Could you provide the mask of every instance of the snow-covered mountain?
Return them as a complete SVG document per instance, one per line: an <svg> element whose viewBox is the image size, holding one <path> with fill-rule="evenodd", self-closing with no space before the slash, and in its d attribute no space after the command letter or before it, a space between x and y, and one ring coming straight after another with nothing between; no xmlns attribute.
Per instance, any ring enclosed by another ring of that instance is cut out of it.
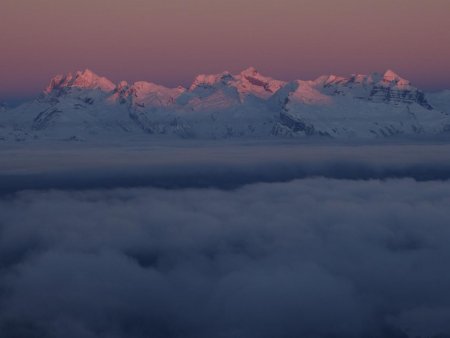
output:
<svg viewBox="0 0 450 338"><path fill-rule="evenodd" d="M450 89L449 89L437 92L429 93L427 95L428 100L432 106L436 109L442 110L443 111L450 112Z"/></svg>
<svg viewBox="0 0 450 338"><path fill-rule="evenodd" d="M189 87L168 88L154 83L142 81L131 84L123 81L117 84L88 70L56 76L38 98L13 109L2 111L0 115L0 138L4 140L21 140L29 138L51 138L77 140L111 136L118 137L137 134L172 135L187 138L272 137L299 137L315 135L340 138L359 137L363 138L384 137L396 135L436 135L450 131L450 91L428 96L392 71L388 71L383 74L356 75L346 78L333 75L320 77L312 81L297 80L289 83L264 76L251 67L238 74L225 73L210 75L198 75Z"/></svg>
<svg viewBox="0 0 450 338"><path fill-rule="evenodd" d="M397 135L426 134L439 134L450 130L450 117L448 113L430 104L423 92L412 86L410 82L400 77L392 71L388 70L383 74L374 73L370 75L352 75L349 79L335 76L324 76L312 81L297 81L286 86L275 94L272 98L277 104L281 105L280 120L274 128L274 133L282 135L324 135L336 137L383 137Z"/></svg>
<svg viewBox="0 0 450 338"><path fill-rule="evenodd" d="M44 91L45 94L51 94L53 93L57 96L62 93L71 88L88 89L98 89L105 92L109 92L115 89L116 85L106 78L104 77L100 77L89 70L82 71L84 72L79 71L75 74L69 73L65 75L58 75L53 78L50 83Z"/></svg>

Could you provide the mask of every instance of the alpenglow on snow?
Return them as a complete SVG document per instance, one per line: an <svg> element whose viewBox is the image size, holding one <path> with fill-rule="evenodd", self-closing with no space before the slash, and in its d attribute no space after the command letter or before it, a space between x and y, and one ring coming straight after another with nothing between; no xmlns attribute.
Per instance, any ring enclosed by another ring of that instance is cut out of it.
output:
<svg viewBox="0 0 450 338"><path fill-rule="evenodd" d="M183 87L169 88L154 83L142 81L130 84L124 81L117 84L88 70L55 76L40 96L13 109L1 109L0 114L0 140L55 139L85 140L100 137L123 137L136 134L208 139L234 138L301 137L316 136L334 138L377 138L397 136L438 135L450 132L450 96L448 91L431 94L426 94L392 71L367 75L356 74L346 78L333 75L323 76L311 81L300 80L289 82L281 81L262 75L255 68L251 67L238 74L223 73L210 75L199 75L188 88Z"/></svg>

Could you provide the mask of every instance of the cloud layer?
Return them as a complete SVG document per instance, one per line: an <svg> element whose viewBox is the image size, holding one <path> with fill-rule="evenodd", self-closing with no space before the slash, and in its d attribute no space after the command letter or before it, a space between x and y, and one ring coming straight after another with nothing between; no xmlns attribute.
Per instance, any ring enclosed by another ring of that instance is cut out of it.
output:
<svg viewBox="0 0 450 338"><path fill-rule="evenodd" d="M320 176L341 179L360 179L413 178L417 180L450 180L450 146L446 144L363 144L355 145L347 144L313 143L309 144L305 141L283 142L268 144L261 142L249 143L215 142L193 142L166 144L151 143L147 140L140 145L94 146L90 144L73 145L63 144L43 144L6 148L0 154L8 160L0 162L0 195L28 189L60 189L73 190L103 188L136 187L147 186L174 189L182 188L213 187L224 189L231 189L248 184L263 182L284 182L296 179Z"/></svg>
<svg viewBox="0 0 450 338"><path fill-rule="evenodd" d="M210 189L165 190L146 188L106 190L21 192L0 199L0 336L11 337L290 337L410 337L450 334L450 272L448 268L450 228L450 182L417 182L411 179L354 181L319 178L299 180L287 183L256 184L229 191Z"/></svg>

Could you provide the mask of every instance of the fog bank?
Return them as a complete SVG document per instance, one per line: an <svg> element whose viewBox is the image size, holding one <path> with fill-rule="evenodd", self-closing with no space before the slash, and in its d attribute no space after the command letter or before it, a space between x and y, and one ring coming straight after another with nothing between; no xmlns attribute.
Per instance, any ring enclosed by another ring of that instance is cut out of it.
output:
<svg viewBox="0 0 450 338"><path fill-rule="evenodd" d="M450 145L442 144L342 145L298 144L278 144L190 143L168 145L142 145L109 147L76 146L21 147L2 149L0 153L5 160L0 163L0 193L4 194L27 189L47 189L52 188L77 190L82 189L150 186L173 189L178 188L213 187L224 189L231 189L248 184L262 182L283 182L295 179L320 176L341 179L360 179L413 178L417 180L448 180L450 176Z"/></svg>

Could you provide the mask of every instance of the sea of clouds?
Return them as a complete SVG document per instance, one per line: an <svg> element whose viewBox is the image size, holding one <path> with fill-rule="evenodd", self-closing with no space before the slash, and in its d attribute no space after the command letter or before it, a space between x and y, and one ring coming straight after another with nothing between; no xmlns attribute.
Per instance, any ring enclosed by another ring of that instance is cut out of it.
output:
<svg viewBox="0 0 450 338"><path fill-rule="evenodd" d="M198 146L193 147L95 148L21 148L0 150L4 159L0 164L0 338L129 338L160 337L211 338L370 337L375 338L450 337L450 145L316 146L269 145Z"/></svg>
<svg viewBox="0 0 450 338"><path fill-rule="evenodd" d="M282 183L258 183L232 190L196 189L173 190L148 188L106 189L78 191L23 191L0 199L0 336L5 337L341 337L430 337L450 333L450 244L450 182L435 181L419 182L412 179L372 180L342 180L315 178Z"/></svg>

